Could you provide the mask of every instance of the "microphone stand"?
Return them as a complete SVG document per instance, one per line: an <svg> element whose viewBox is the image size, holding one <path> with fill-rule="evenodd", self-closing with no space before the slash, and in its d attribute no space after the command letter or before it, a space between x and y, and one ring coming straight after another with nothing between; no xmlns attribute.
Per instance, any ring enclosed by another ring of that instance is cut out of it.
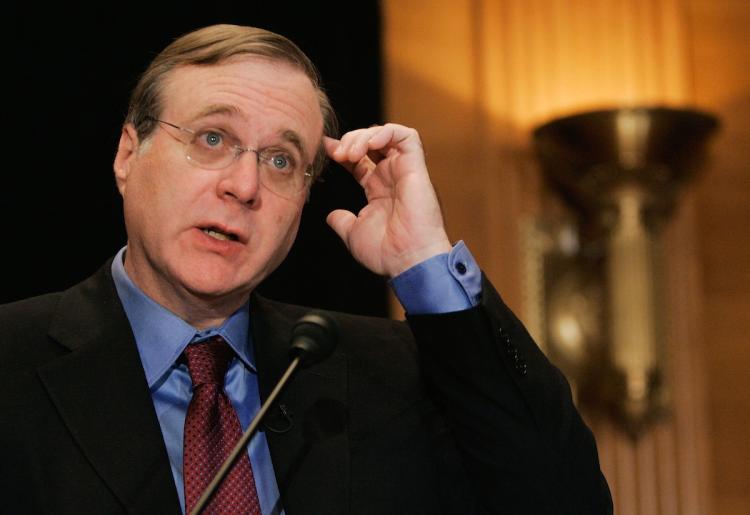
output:
<svg viewBox="0 0 750 515"><path fill-rule="evenodd" d="M297 355L288 366L285 372L267 399L262 405L259 411L215 476L197 502L190 515L198 515L205 507L217 488L229 471L241 452L246 452L245 448L249 439L253 436L266 413L301 362L301 356Z"/></svg>

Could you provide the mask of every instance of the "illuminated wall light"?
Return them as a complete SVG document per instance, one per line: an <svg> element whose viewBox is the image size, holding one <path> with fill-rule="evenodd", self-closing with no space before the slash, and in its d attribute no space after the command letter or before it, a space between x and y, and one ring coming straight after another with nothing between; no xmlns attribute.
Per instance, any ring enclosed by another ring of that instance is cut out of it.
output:
<svg viewBox="0 0 750 515"><path fill-rule="evenodd" d="M560 245L548 249L542 274L547 285L543 305L548 352L575 381L583 401L604 402L631 435L638 436L649 423L664 412L663 354L660 333L659 281L655 269L656 251L660 228L673 211L679 187L697 170L702 160L705 142L719 124L713 116L693 110L666 108L625 108L582 113L552 121L534 131L536 150L547 178L577 216L575 230L582 240L577 254ZM596 312L602 301L604 295L605 314Z"/></svg>

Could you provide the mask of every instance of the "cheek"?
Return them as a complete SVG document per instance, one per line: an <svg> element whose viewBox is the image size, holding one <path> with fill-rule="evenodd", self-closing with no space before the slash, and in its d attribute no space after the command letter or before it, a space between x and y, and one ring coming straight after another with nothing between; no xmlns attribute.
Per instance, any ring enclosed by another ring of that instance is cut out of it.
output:
<svg viewBox="0 0 750 515"><path fill-rule="evenodd" d="M184 194L184 188L178 188L170 184L169 174L171 173L169 169L156 163L148 162L138 170L136 175L129 182L124 200L126 222L140 234L154 236L165 231L175 220L177 214L185 211L184 207L185 199L181 198Z"/></svg>
<svg viewBox="0 0 750 515"><path fill-rule="evenodd" d="M273 218L274 222L274 230L276 238L281 248L288 250L295 238L299 227L301 216L301 207L297 207L293 208L287 207L287 209L278 211Z"/></svg>

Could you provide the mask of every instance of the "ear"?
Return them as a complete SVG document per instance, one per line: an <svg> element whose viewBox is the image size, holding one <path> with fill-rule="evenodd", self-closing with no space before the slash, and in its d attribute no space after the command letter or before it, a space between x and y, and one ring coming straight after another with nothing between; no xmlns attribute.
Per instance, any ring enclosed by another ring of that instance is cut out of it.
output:
<svg viewBox="0 0 750 515"><path fill-rule="evenodd" d="M128 123L123 126L116 154L113 165L117 187L121 195L125 195L127 180L134 162L138 156L139 142L137 132L132 123Z"/></svg>

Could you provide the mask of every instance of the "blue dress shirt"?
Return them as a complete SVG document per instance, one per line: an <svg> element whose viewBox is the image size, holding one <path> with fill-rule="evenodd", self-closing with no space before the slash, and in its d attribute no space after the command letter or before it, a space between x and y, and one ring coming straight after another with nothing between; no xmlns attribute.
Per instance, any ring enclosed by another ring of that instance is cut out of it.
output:
<svg viewBox="0 0 750 515"><path fill-rule="evenodd" d="M250 324L248 305L244 305L229 317L221 326L201 331L195 328L145 295L129 278L123 266L124 247L113 260L112 275L120 298L132 328L167 450L183 514L185 510L183 473L183 432L188 406L192 396L192 384L186 365L177 361L187 345L220 334L239 356L231 362L225 380L225 390L237 413L244 431L260 408L257 374L252 347L249 340ZM270 454L264 432L259 430L250 442L248 452L253 470L262 513L266 515L277 515L283 513Z"/></svg>
<svg viewBox="0 0 750 515"><path fill-rule="evenodd" d="M111 269L117 291L131 325L169 457L172 472L183 514L185 510L183 473L183 432L188 406L192 396L192 384L186 365L177 361L187 345L218 335L222 336L238 356L230 364L225 381L225 390L237 413L244 431L260 408L256 366L250 336L250 317L247 302L218 327L202 330L198 330L147 296L134 284L125 271L123 261L126 248L122 248L116 256ZM435 256L408 270L391 280L391 285L408 314L442 313L467 309L477 304L481 295L481 273L474 259L462 241L448 253ZM253 471L262 513L266 515L282 515L283 509L267 442L263 431L258 431L247 447Z"/></svg>

